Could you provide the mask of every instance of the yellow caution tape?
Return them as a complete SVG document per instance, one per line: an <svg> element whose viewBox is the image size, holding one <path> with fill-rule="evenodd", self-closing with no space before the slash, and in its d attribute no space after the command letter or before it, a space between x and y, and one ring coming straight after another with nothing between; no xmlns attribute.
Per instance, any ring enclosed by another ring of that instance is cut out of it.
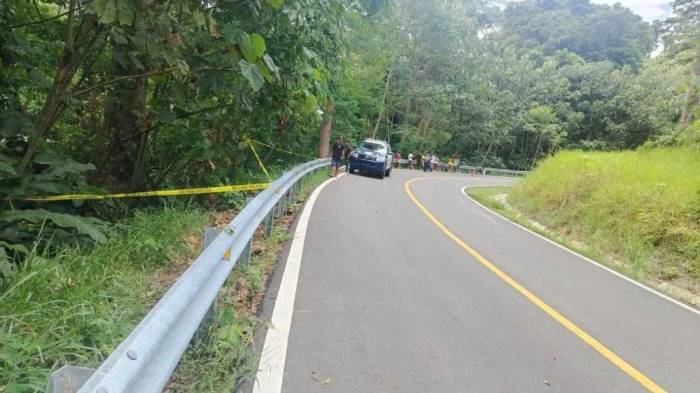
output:
<svg viewBox="0 0 700 393"><path fill-rule="evenodd" d="M257 144L271 148L271 149L297 156L307 159L313 160L317 158L309 156L283 149L277 147L257 140L248 138L250 139L247 140L257 143Z"/></svg>
<svg viewBox="0 0 700 393"><path fill-rule="evenodd" d="M247 142L253 153L260 167L270 181L272 179L270 175L266 169L263 163L252 144L250 139L247 139Z"/></svg>
<svg viewBox="0 0 700 393"><path fill-rule="evenodd" d="M218 193L231 192L251 191L264 189L268 187L270 183L254 183L256 184L231 185L214 187L194 188L139 192L102 195L96 194L74 194L30 197L22 198L26 201L56 201L79 200L98 200L116 198L149 197L154 196L175 196ZM286 153L309 159L315 159L315 158L280 148L254 139L245 138L260 167L270 181L273 180L263 163L253 145L253 142L266 147Z"/></svg>
<svg viewBox="0 0 700 393"><path fill-rule="evenodd" d="M115 198L148 197L155 196L175 196L218 193L231 192L251 191L264 189L268 187L270 183L257 183L253 184L232 185L212 187L196 188L150 191L130 193L111 194L107 195L91 194L77 194L31 197L23 198L27 201L56 201L79 200L97 200Z"/></svg>

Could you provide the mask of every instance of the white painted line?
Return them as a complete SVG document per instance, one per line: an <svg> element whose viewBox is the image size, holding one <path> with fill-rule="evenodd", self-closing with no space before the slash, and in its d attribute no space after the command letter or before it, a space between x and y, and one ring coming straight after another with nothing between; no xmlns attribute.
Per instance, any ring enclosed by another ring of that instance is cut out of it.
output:
<svg viewBox="0 0 700 393"><path fill-rule="evenodd" d="M270 326L267 331L255 383L253 389L253 393L280 393L282 388L284 370L289 336L294 308L295 298L305 240L308 225L313 206L321 191L337 177L326 180L314 190L308 199L298 221L291 245L275 303ZM342 176L346 173L340 173L338 177Z"/></svg>
<svg viewBox="0 0 700 393"><path fill-rule="evenodd" d="M507 218L493 210L485 206L468 195L466 191L467 188L476 187L486 187L486 185L478 185L476 186L465 186L461 188L462 194L479 206L489 212L499 217L503 220L512 224L527 232L572 254L608 272L620 278L660 297L697 315L700 315L700 311L686 304L672 298L635 280L620 273L575 251L568 248L521 225Z"/></svg>

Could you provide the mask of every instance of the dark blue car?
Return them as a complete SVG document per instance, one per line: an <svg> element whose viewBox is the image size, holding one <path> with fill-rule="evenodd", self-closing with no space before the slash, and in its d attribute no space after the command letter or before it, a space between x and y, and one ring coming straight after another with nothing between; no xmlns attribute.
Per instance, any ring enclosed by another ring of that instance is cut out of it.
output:
<svg viewBox="0 0 700 393"><path fill-rule="evenodd" d="M351 152L348 161L348 170L350 174L356 171L373 174L383 179L386 176L390 176L393 156L390 145L384 141L373 139L365 139L358 148Z"/></svg>

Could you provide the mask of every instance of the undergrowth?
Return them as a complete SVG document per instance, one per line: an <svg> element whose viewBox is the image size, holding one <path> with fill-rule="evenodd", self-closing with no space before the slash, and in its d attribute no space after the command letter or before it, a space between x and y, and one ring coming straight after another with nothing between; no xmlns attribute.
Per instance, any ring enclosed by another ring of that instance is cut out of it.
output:
<svg viewBox="0 0 700 393"><path fill-rule="evenodd" d="M106 242L90 247L63 247L51 254L32 252L10 278L0 283L0 393L44 392L49 374L64 365L72 365L95 368L115 349L200 251L200 240L203 229L211 219L212 213L204 210L180 208L164 208L159 210L137 211L132 217L112 226ZM253 334L260 322L257 314L269 277L283 244L288 238L288 227L294 213L312 190L327 177L327 171L321 170L307 178L296 196L296 203L288 207L285 215L276 219L272 234L266 238L260 230L256 235L250 263L236 268L220 292L215 313L204 339L195 339L185 354L167 389L171 392L231 392L238 384L254 375L256 364L252 349ZM239 196L228 202L240 206ZM232 215L234 211L226 211L223 216Z"/></svg>
<svg viewBox="0 0 700 393"><path fill-rule="evenodd" d="M107 241L88 249L74 247L64 248L52 255L32 253L11 278L5 281L0 289L0 393L45 392L49 373L64 365L95 367L125 338L165 288L154 288L151 282L153 274L183 258L192 258L199 250L192 244L182 240L188 236L199 236L209 216L205 211L164 208L156 212L138 212L128 219L114 226Z"/></svg>

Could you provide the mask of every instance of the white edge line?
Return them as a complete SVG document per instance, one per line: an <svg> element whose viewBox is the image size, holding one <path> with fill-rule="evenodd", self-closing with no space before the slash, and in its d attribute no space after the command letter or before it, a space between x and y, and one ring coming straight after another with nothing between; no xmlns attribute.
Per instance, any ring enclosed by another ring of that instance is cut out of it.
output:
<svg viewBox="0 0 700 393"><path fill-rule="evenodd" d="M620 278L660 297L697 315L700 315L700 311L688 305L670 297L612 269L581 254L562 245L523 226L518 223L511 220L506 217L482 204L467 194L466 189L470 188L485 187L489 187L489 185L473 185L471 186L463 186L461 189L462 194L470 200L482 208L491 213L529 233L538 237L586 261Z"/></svg>
<svg viewBox="0 0 700 393"><path fill-rule="evenodd" d="M309 197L299 218L293 237L285 267L276 299L270 323L266 335L252 393L281 393L288 342L294 308L295 298L304 246L306 233L311 213L317 198L326 185L345 174L341 173L338 177L329 179L320 184Z"/></svg>

